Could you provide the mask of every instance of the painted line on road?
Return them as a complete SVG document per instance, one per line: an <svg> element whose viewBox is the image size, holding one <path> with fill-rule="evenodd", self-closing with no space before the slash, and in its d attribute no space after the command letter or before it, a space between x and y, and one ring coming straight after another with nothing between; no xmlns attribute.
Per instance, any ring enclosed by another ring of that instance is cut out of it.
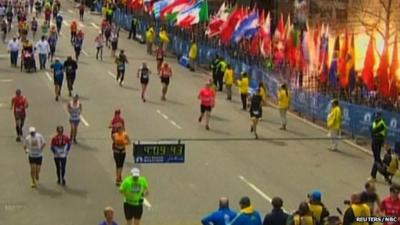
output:
<svg viewBox="0 0 400 225"><path fill-rule="evenodd" d="M92 22L91 24L94 28L99 29L100 27L96 25L96 24Z"/></svg>
<svg viewBox="0 0 400 225"><path fill-rule="evenodd" d="M45 72L45 74L49 81L53 81L52 77L50 76L49 72Z"/></svg>
<svg viewBox="0 0 400 225"><path fill-rule="evenodd" d="M108 70L108 75L115 79L116 79L116 75L113 73L109 71Z"/></svg>
<svg viewBox="0 0 400 225"><path fill-rule="evenodd" d="M81 115L80 117L81 119L83 124L87 127L89 127L89 124L85 118Z"/></svg>
<svg viewBox="0 0 400 225"><path fill-rule="evenodd" d="M153 208L152 207L152 206L149 201L148 201L145 197L143 202L145 206L149 209Z"/></svg>
<svg viewBox="0 0 400 225"><path fill-rule="evenodd" d="M63 23L65 26L69 26L69 23L64 20Z"/></svg>
<svg viewBox="0 0 400 225"><path fill-rule="evenodd" d="M89 54L84 50L82 50L82 52L85 56L89 56Z"/></svg>
<svg viewBox="0 0 400 225"><path fill-rule="evenodd" d="M0 79L0 82L8 83L9 82L13 82L13 80L11 79Z"/></svg>
<svg viewBox="0 0 400 225"><path fill-rule="evenodd" d="M178 123L177 125L175 121L171 120L170 119L170 123L178 129L180 130L183 128L178 125Z"/></svg>
<svg viewBox="0 0 400 225"><path fill-rule="evenodd" d="M169 117L165 114L160 111L162 110L157 109L156 112L166 120L170 120L168 121L175 127L180 130L183 128L176 123L176 122L171 119L169 119Z"/></svg>
<svg viewBox="0 0 400 225"><path fill-rule="evenodd" d="M239 174L239 179L241 180L256 192L262 197L266 200L271 203L272 202L272 198L267 195L263 192L256 186L252 183L247 180L247 179L240 175ZM281 209L285 210L283 211L287 213L287 210L283 208Z"/></svg>
<svg viewBox="0 0 400 225"><path fill-rule="evenodd" d="M168 116L164 114L159 110L157 110L157 113L163 117L164 119L168 120Z"/></svg>

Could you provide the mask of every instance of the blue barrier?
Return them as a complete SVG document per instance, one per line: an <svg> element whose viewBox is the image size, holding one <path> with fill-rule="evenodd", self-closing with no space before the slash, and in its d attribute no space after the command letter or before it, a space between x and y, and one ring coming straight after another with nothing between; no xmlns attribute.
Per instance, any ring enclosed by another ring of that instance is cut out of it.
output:
<svg viewBox="0 0 400 225"><path fill-rule="evenodd" d="M219 48L212 48L203 43L199 43L199 52L198 63L209 65L216 54L225 58L232 66L235 72L236 78L239 78L242 71L246 71L250 76L251 80L250 84L252 89L257 87L262 81L267 88L269 97L276 102L280 83L280 76L277 72L271 71L267 71L258 65L246 63L237 59L232 58L227 51ZM313 92L309 92L299 89L291 89L291 106L295 111L318 121L325 121L330 110L330 106L331 98L322 94ZM343 130L351 135L369 137L370 135L370 128L373 121L373 115L376 109L369 107L348 103L349 102L339 101L343 112L342 119L342 124ZM393 144L400 141L400 114L386 111L384 111L383 116L389 128L387 139L388 143ZM187 55L189 50L190 45L189 41L184 40L176 36L172 35L168 49L177 55ZM117 23L126 29L130 28L131 15L128 15L117 10L114 17ZM144 34L148 24L144 21L139 21L138 32ZM158 30L159 23L157 21L156 26L156 30Z"/></svg>

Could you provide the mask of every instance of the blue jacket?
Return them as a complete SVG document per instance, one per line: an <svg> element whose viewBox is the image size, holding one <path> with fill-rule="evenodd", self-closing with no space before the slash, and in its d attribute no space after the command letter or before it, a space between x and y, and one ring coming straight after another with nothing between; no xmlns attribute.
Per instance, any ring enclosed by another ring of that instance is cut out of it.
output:
<svg viewBox="0 0 400 225"><path fill-rule="evenodd" d="M261 217L259 213L260 212L255 211L253 207L251 205L250 207L243 209L233 220L230 225L262 225Z"/></svg>
<svg viewBox="0 0 400 225"><path fill-rule="evenodd" d="M209 224L218 225L227 225L235 218L237 214L235 211L231 210L228 208L219 208L218 210L210 214L204 218L201 221L203 225L211 225Z"/></svg>

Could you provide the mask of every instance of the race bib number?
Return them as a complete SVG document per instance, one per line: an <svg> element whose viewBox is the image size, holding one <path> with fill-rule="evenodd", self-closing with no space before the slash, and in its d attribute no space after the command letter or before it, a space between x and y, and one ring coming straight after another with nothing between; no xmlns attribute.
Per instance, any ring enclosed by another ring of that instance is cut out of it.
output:
<svg viewBox="0 0 400 225"><path fill-rule="evenodd" d="M132 192L135 193L139 193L141 190L141 188L139 184L134 184L132 188Z"/></svg>

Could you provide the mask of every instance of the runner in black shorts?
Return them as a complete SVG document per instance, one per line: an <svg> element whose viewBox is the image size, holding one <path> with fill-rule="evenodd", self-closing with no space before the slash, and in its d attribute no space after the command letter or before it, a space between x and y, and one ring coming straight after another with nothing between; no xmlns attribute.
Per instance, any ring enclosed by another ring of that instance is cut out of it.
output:
<svg viewBox="0 0 400 225"><path fill-rule="evenodd" d="M253 132L254 132L255 138L258 139L257 129L257 125L259 120L262 116L262 97L260 94L260 89L258 89L256 93L251 97L250 113L250 117L252 122L250 131Z"/></svg>
<svg viewBox="0 0 400 225"><path fill-rule="evenodd" d="M129 137L126 132L125 132L123 127L119 127L117 131L117 132L114 133L112 137L113 141L112 147L113 149L113 156L115 161L116 167L116 185L118 186L121 184L122 180L122 171L126 155L126 146L130 144L130 140Z"/></svg>
<svg viewBox="0 0 400 225"><path fill-rule="evenodd" d="M160 77L162 85L162 95L161 100L164 101L166 100L166 94L168 90L168 86L170 82L170 78L172 75L172 70L170 66L166 63L164 63L160 71Z"/></svg>
<svg viewBox="0 0 400 225"><path fill-rule="evenodd" d="M140 77L140 81L142 88L141 97L144 103L145 101L146 103L145 95L145 91L146 93L147 86L149 82L149 79L151 72L148 68L146 63L145 62L141 65L143 66L138 70L138 74L137 75L139 79Z"/></svg>

